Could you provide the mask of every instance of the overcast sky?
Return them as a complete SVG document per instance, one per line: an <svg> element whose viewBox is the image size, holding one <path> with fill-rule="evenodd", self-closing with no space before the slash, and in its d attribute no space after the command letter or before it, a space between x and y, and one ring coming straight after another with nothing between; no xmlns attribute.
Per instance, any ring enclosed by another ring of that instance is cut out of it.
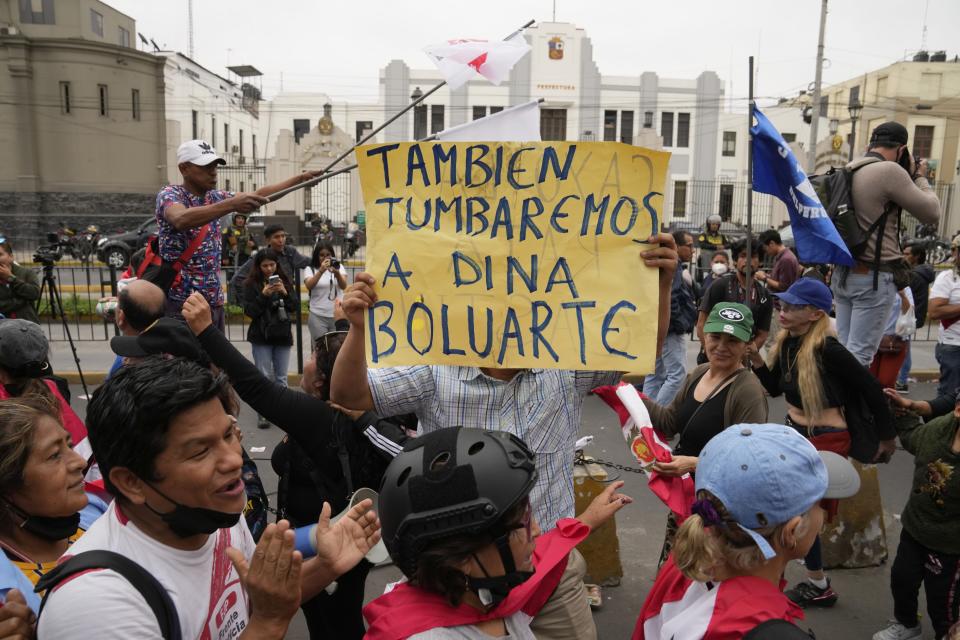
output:
<svg viewBox="0 0 960 640"><path fill-rule="evenodd" d="M317 0L194 0L195 60L222 75L227 65L250 64L262 71L265 97L273 96L282 86L285 91L314 91L352 102L376 102L378 70L393 58L403 59L414 68L430 68L422 47L454 37L500 39L530 19L551 21L554 3L549 0L474 0L467 2L432 0L361 0L332 2ZM704 70L714 70L727 83L736 109L745 107L747 92L747 56L756 55L758 98L794 95L814 80L820 0L666 0L556 0L556 19L582 27L592 40L596 60L602 74L635 75L651 70L663 77L693 78ZM951 60L960 50L960 0L831 0L827 19L824 82L828 85L901 60L921 48L925 13L927 50L946 50ZM188 52L188 0L104 0L137 20L137 30L166 48Z"/></svg>

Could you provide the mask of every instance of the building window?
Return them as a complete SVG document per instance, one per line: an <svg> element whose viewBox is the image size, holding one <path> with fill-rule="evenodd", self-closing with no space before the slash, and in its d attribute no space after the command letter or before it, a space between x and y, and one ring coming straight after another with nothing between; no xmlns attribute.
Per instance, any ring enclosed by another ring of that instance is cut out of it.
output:
<svg viewBox="0 0 960 640"><path fill-rule="evenodd" d="M644 117L643 128L653 128L653 121L654 113L651 111L644 111Z"/></svg>
<svg viewBox="0 0 960 640"><path fill-rule="evenodd" d="M245 190L245 182L241 180L240 182L240 186L239 188L240 192L244 192Z"/></svg>
<svg viewBox="0 0 960 640"><path fill-rule="evenodd" d="M472 109L472 120L477 120L486 117L486 106L473 106Z"/></svg>
<svg viewBox="0 0 960 640"><path fill-rule="evenodd" d="M230 191L231 189L231 185L230 180L231 179L227 178L224 181L224 190L226 191Z"/></svg>
<svg viewBox="0 0 960 640"><path fill-rule="evenodd" d="M860 87L861 86L857 85L850 88L849 93L848 105L852 105L861 101L859 99L860 93Z"/></svg>
<svg viewBox="0 0 960 640"><path fill-rule="evenodd" d="M71 91L70 82L62 81L60 84L60 90L61 112L64 114L71 114Z"/></svg>
<svg viewBox="0 0 960 640"><path fill-rule="evenodd" d="M673 208L673 216L676 218L681 218L685 217L686 213L687 181L674 181Z"/></svg>
<svg viewBox="0 0 960 640"><path fill-rule="evenodd" d="M663 145L666 147L673 147L673 112L662 112L661 117L661 136L663 140Z"/></svg>
<svg viewBox="0 0 960 640"><path fill-rule="evenodd" d="M242 129L239 129L239 154L241 158L241 163L243 163L244 153L244 133Z"/></svg>
<svg viewBox="0 0 960 640"><path fill-rule="evenodd" d="M431 105L431 126L430 133L435 134L444 130L444 114L445 110L444 105Z"/></svg>
<svg viewBox="0 0 960 640"><path fill-rule="evenodd" d="M492 115L500 112L503 111L504 107L502 106L491 106L489 110L489 115Z"/></svg>
<svg viewBox="0 0 960 640"><path fill-rule="evenodd" d="M140 93L138 89L131 89L131 100L132 116L134 120L141 120L140 97ZM196 128L196 112L194 112L194 125ZM195 133L194 138L197 137Z"/></svg>
<svg viewBox="0 0 960 640"><path fill-rule="evenodd" d="M820 99L819 113L820 117L829 117L829 102L830 104L829 96L823 95Z"/></svg>
<svg viewBox="0 0 960 640"><path fill-rule="evenodd" d="M213 115L211 115L211 138L210 142L212 146L216 147L217 143L216 132L217 134L217 128L216 117Z"/></svg>
<svg viewBox="0 0 960 640"><path fill-rule="evenodd" d="M294 119L293 123L295 142L298 144L302 137L308 133L310 129L310 119Z"/></svg>
<svg viewBox="0 0 960 640"><path fill-rule="evenodd" d="M231 151L230 142L230 137L229 124L225 122L223 127L224 141L224 147L225 153L229 153Z"/></svg>
<svg viewBox="0 0 960 640"><path fill-rule="evenodd" d="M20 12L20 22L28 24L55 24L54 13L54 0L20 0L19 4Z"/></svg>
<svg viewBox="0 0 960 640"><path fill-rule="evenodd" d="M103 24L103 15L92 9L90 10L91 24L91 28L94 34L98 35L102 37L104 35Z"/></svg>
<svg viewBox="0 0 960 640"><path fill-rule="evenodd" d="M256 165L257 151L257 143L256 134L251 134L251 140L252 152L253 164Z"/></svg>
<svg viewBox="0 0 960 640"><path fill-rule="evenodd" d="M122 27L118 27L119 33L119 43L121 47L130 47L130 32L126 29Z"/></svg>
<svg viewBox="0 0 960 640"><path fill-rule="evenodd" d="M617 111L613 110L604 110L604 118L603 141L616 141L617 127Z"/></svg>
<svg viewBox="0 0 960 640"><path fill-rule="evenodd" d="M877 77L876 84L876 97L879 98L886 97L887 91L887 76Z"/></svg>
<svg viewBox="0 0 960 640"><path fill-rule="evenodd" d="M932 154L932 146L935 126L919 126L915 126L913 138L913 148L912 152L915 158L924 158L929 159Z"/></svg>
<svg viewBox="0 0 960 640"><path fill-rule="evenodd" d="M719 214L724 221L729 221L732 216L733 205L734 185L732 184L720 184L719 203Z"/></svg>
<svg viewBox="0 0 960 640"><path fill-rule="evenodd" d="M107 85L100 84L98 85L99 105L99 115L104 117L108 116L108 89Z"/></svg>
<svg viewBox="0 0 960 640"><path fill-rule="evenodd" d="M677 117L677 137L676 146L682 148L689 147L690 113L679 113Z"/></svg>
<svg viewBox="0 0 960 640"><path fill-rule="evenodd" d="M413 126L414 140L419 140L425 138L427 134L428 117L427 106L421 103L414 107L413 122Z"/></svg>
<svg viewBox="0 0 960 640"><path fill-rule="evenodd" d="M620 134L620 141L631 145L633 141L633 110L625 110L621 111Z"/></svg>
<svg viewBox="0 0 960 640"><path fill-rule="evenodd" d="M789 143L787 144L794 143L796 140L796 133L782 133L782 136L785 142Z"/></svg>
<svg viewBox="0 0 960 640"><path fill-rule="evenodd" d="M197 110L191 110L191 123L192 139L199 139L199 130L198 119L199 115Z"/></svg>
<svg viewBox="0 0 960 640"><path fill-rule="evenodd" d="M373 130L373 125L372 121L356 121L356 141L358 142L366 136L368 132Z"/></svg>
<svg viewBox="0 0 960 640"><path fill-rule="evenodd" d="M735 157L736 153L736 131L723 131L722 154L723 157Z"/></svg>
<svg viewBox="0 0 960 640"><path fill-rule="evenodd" d="M540 119L541 139L544 141L562 141L566 140L567 123L566 113L566 109L540 109Z"/></svg>

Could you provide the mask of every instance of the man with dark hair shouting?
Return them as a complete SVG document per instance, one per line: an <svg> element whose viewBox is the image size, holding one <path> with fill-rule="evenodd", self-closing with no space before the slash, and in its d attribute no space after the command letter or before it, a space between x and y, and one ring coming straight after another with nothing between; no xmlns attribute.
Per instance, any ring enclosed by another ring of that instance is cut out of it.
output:
<svg viewBox="0 0 960 640"><path fill-rule="evenodd" d="M151 357L122 369L94 393L87 414L91 441L108 489L116 498L107 511L70 549L70 556L93 550L109 550L128 558L150 573L166 591L178 616L182 638L282 638L302 599L311 598L343 572L355 565L379 538L379 524L368 500L358 505L331 527L329 504L325 505L312 543L318 555L306 561L294 547L294 534L285 520L269 525L256 546L241 514L246 500L241 473L241 448L234 401L224 378L186 359ZM159 623L141 591L111 568L80 573L52 588L38 625L38 639L100 638L108 639L161 637Z"/></svg>

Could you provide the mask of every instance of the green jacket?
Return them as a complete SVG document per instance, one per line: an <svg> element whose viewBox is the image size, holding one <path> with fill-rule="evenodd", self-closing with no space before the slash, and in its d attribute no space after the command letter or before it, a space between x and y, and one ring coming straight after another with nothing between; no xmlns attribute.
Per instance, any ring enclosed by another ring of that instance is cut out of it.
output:
<svg viewBox="0 0 960 640"><path fill-rule="evenodd" d="M913 454L915 466L912 490L901 519L904 528L922 545L939 552L954 555L960 554L960 454L952 452L952 446L958 427L958 418L952 412L922 425L916 416L909 414L897 419L896 425L903 448Z"/></svg>
<svg viewBox="0 0 960 640"><path fill-rule="evenodd" d="M39 323L39 318L35 309L35 305L40 296L40 289L36 273L31 269L15 264L12 267L13 278L7 283L0 283L0 313L7 318L19 318Z"/></svg>

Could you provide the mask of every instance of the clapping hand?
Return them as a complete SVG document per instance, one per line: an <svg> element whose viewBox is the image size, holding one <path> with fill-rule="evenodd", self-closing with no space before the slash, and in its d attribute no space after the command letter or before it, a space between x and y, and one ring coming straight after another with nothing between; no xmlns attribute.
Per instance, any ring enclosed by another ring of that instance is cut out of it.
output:
<svg viewBox="0 0 960 640"><path fill-rule="evenodd" d="M7 592L4 603L0 603L0 637L4 640L27 640L35 637L34 631L36 620L36 616L26 603L24 596L16 589L12 589Z"/></svg>
<svg viewBox="0 0 960 640"><path fill-rule="evenodd" d="M329 503L324 503L316 530L316 539L317 559L329 570L332 579L344 573L356 565L380 539L380 523L376 513L372 510L373 502L367 498L351 508L345 515L332 525L330 523L331 508Z"/></svg>
<svg viewBox="0 0 960 640"><path fill-rule="evenodd" d="M294 549L295 536L286 519L267 526L249 562L238 549L228 548L226 552L234 566L249 597L251 608L250 628L257 629L251 636L261 638L281 638L285 635L289 622L296 613L301 603L301 584L302 554Z"/></svg>

